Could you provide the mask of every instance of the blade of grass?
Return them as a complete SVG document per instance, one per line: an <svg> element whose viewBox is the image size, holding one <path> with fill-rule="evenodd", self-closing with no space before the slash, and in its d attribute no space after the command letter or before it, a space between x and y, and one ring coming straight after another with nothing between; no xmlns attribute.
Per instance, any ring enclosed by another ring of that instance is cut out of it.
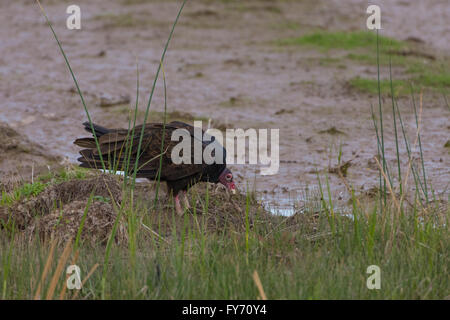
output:
<svg viewBox="0 0 450 320"><path fill-rule="evenodd" d="M378 125L376 121L375 115L373 109L373 105L371 102L371 111L373 123L377 139L377 154L379 159L381 159L381 147L380 136L378 130ZM383 203L382 190L383 185L381 172L379 172L379 191L380 209L384 208L383 207Z"/></svg>
<svg viewBox="0 0 450 320"><path fill-rule="evenodd" d="M248 185L247 187L246 198L245 217L245 229L246 227L245 235L245 239L246 255L246 259L248 265L249 259L248 261L249 257L249 201L250 199L248 189Z"/></svg>
<svg viewBox="0 0 450 320"><path fill-rule="evenodd" d="M267 297L264 291L262 283L259 276L258 272L255 270L253 274L253 279L258 289L260 297L263 300L267 300Z"/></svg>
<svg viewBox="0 0 450 320"><path fill-rule="evenodd" d="M443 91L442 93L444 100L444 101L446 105L450 112L450 105L447 99L447 97L445 93Z"/></svg>
<svg viewBox="0 0 450 320"><path fill-rule="evenodd" d="M56 239L52 239L51 245L49 253L47 257L46 263L43 270L39 284L34 297L34 301L40 299L41 295L41 291L43 284L50 269L53 258L55 248L57 243Z"/></svg>
<svg viewBox="0 0 450 320"><path fill-rule="evenodd" d="M50 300L52 299L59 279L63 271L65 265L69 257L72 250L72 240L70 239L67 243L59 260L57 266L50 283L48 291L47 290L46 300Z"/></svg>
<svg viewBox="0 0 450 320"><path fill-rule="evenodd" d="M417 169L413 161L411 153L411 149L410 144L408 140L400 112L397 101L396 102L396 106L397 112L401 127L404 141L406 148L406 149L408 156L408 166L406 171L406 175L403 184L406 190L409 173L410 169L411 170L416 188L417 191L420 187L424 193L425 193L423 185L418 174ZM403 199L406 195L406 193L402 195ZM402 203L402 200L399 202Z"/></svg>
<svg viewBox="0 0 450 320"><path fill-rule="evenodd" d="M390 84L391 95L392 105L393 121L394 127L394 133L396 149L396 154L398 171L398 175L399 187L400 195L402 195L402 182L401 167L400 156L398 139L397 124L395 108L393 83L392 76L392 72L391 55L389 55L389 62Z"/></svg>
<svg viewBox="0 0 450 320"><path fill-rule="evenodd" d="M91 269L83 281L82 280L81 287L83 288L85 284L87 281L95 271L98 267L99 265L97 262ZM77 298L80 291L79 289L74 295L72 299L74 299L73 300Z"/></svg>
<svg viewBox="0 0 450 320"><path fill-rule="evenodd" d="M85 221L87 216L88 211L93 199L95 191L95 188L91 193L89 197L83 213L82 219L81 219L80 223L75 240L74 247L74 252L77 252L80 238L81 238L82 230L83 230Z"/></svg>
<svg viewBox="0 0 450 320"><path fill-rule="evenodd" d="M11 260L15 230L15 221L13 221L11 233L11 237L9 246L8 253L3 264L3 281L2 296L2 300L5 300L6 298L7 281L11 265Z"/></svg>
<svg viewBox="0 0 450 320"><path fill-rule="evenodd" d="M124 184L127 180L128 175L130 167L131 156L135 134L135 130L137 117L139 101L139 93L140 81L139 66L138 61L136 61L136 79L137 77L136 84L136 100L134 114L133 124L131 132L131 140L129 146L129 150L127 154L128 156L126 160L126 171L124 182ZM129 122L129 126L130 128L130 124L131 118ZM137 60L137 56L136 59Z"/></svg>
<svg viewBox="0 0 450 320"><path fill-rule="evenodd" d="M124 208L118 206L115 201L111 191L107 184L106 185L111 198L112 203L114 212L116 212L116 218L114 222L113 227L109 236L104 257L103 269L101 281L101 299L104 301L105 297L106 275L109 259L113 242L114 242L115 236L121 217Z"/></svg>
<svg viewBox="0 0 450 320"><path fill-rule="evenodd" d="M166 125L167 117L167 96L166 79L164 70L164 66L162 64L162 60L161 62L161 68L163 76L164 94L164 112L163 127L161 143L161 149L160 151L161 153L159 161L159 167L157 176L156 193L155 191L154 207L156 208L157 201L159 192L161 175L162 167L162 160L164 152L165 134Z"/></svg>
<svg viewBox="0 0 450 320"><path fill-rule="evenodd" d="M380 127L381 147L381 151L383 167L382 167L385 173L386 171L386 162L385 155L384 138L383 115L382 106L381 89L380 72L379 49L379 31L377 28L376 39L376 43L377 65L377 76L378 98L379 103ZM386 204L386 182L387 181L383 180L383 190L384 204Z"/></svg>
<svg viewBox="0 0 450 320"><path fill-rule="evenodd" d="M99 144L89 112L82 93L77 81L74 73L67 57L65 53L53 27L46 13L39 0L36 1L40 8L45 18L47 23L51 30L59 48L64 58L66 64L69 70L76 87L77 91L79 95L86 114L91 127L92 132L96 145L103 168L106 172L106 168L100 148Z"/></svg>
<svg viewBox="0 0 450 320"><path fill-rule="evenodd" d="M134 186L138 169L138 164L140 156L143 138L144 137L145 127L148 117L150 107L156 85L161 68L164 61L165 55L170 42L176 25L187 0L184 0L179 10L175 20L173 24L168 38L163 51L153 83L151 91L149 97L144 117L144 121L142 126L141 133L139 139L138 150L137 148L136 158L133 175L132 186L133 188Z"/></svg>
<svg viewBox="0 0 450 320"><path fill-rule="evenodd" d="M382 170L381 172L384 178L392 198L392 199L398 210L400 213L400 206L396 198L395 194L389 181L387 176L383 170L383 169L380 163L376 157L374 157L374 159L380 170Z"/></svg>
<svg viewBox="0 0 450 320"><path fill-rule="evenodd" d="M63 300L67 289L67 285L63 285L60 293L59 300ZM72 250L75 252L74 255L74 256L71 262L72 265L76 265L76 263L78 259L79 255L79 251L77 250ZM64 283L67 283L67 281L69 278L70 277L69 274L66 274L66 282Z"/></svg>
<svg viewBox="0 0 450 320"><path fill-rule="evenodd" d="M414 113L416 122L417 136L419 146L421 161L422 168L423 180L425 191L425 197L427 202L429 201L428 196L428 190L426 177L424 161L423 155L422 146L420 135L420 120L417 114L417 110L415 101L414 96L413 86L411 84L411 88ZM421 116L422 108L422 91L420 94L420 114Z"/></svg>

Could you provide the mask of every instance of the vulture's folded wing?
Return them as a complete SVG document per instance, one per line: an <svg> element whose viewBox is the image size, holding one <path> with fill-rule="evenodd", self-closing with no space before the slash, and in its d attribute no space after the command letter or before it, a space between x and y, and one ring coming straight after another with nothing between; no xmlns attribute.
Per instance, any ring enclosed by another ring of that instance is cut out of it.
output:
<svg viewBox="0 0 450 320"><path fill-rule="evenodd" d="M137 166L137 177L145 177L151 179L156 178L160 165L161 156L161 179L166 180L176 180L191 176L200 174L204 168L204 164L194 164L194 144L191 143L191 164L175 164L171 158L172 149L180 142L171 140L172 132L178 129L184 129L188 131L191 137L194 137L194 127L183 122L176 121L166 124L165 130L162 123L150 123L145 126L140 150L140 154ZM107 129L95 124L94 129L97 135L99 145L98 149L93 137L77 139L74 143L79 146L86 148L80 151L81 157L78 158L82 167L102 169L103 167L101 160L102 158L107 170L126 171L130 176L134 171L136 161L142 126L138 126L131 130L121 129ZM85 124L86 131L90 131L90 127ZM164 144L161 151L162 142Z"/></svg>

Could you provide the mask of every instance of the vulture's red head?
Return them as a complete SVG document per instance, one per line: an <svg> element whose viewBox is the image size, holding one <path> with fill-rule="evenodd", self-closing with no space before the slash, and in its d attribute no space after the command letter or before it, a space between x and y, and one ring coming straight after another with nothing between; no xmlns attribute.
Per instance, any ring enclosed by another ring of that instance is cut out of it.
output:
<svg viewBox="0 0 450 320"><path fill-rule="evenodd" d="M233 181L233 175L231 171L227 168L225 168L219 177L219 182L221 183L229 190L234 194L236 193L236 187L234 182Z"/></svg>

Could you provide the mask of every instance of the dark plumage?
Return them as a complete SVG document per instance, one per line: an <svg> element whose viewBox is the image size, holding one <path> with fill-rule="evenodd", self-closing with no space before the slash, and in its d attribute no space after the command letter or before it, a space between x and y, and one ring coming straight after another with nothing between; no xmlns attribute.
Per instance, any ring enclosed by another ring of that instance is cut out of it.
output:
<svg viewBox="0 0 450 320"><path fill-rule="evenodd" d="M136 177L145 178L154 181L157 177L160 164L161 144L164 132L164 142L160 181L166 181L169 192L173 192L176 197L177 211L179 211L179 200L178 195L180 191L186 192L187 188L200 181L207 181L215 183L221 182L233 192L235 188L232 173L226 167L225 158L227 153L223 147L223 164L205 164L207 163L194 164L194 127L182 122L174 121L165 125L164 131L161 123L146 123L141 148L141 155L138 162ZM93 123L94 130L99 142L100 149L106 169L113 169L126 172L129 177L133 175L142 126L136 126L134 130L120 129L108 129ZM177 129L185 129L191 134L191 164L174 164L171 158L172 150L180 141L171 141L172 132ZM94 137L76 139L73 143L86 149L80 151L81 157L77 158L81 167L103 169ZM92 132L90 122L84 122L85 131ZM218 143L213 141L202 141L202 150L210 143ZM130 156L130 164L127 169L127 160Z"/></svg>

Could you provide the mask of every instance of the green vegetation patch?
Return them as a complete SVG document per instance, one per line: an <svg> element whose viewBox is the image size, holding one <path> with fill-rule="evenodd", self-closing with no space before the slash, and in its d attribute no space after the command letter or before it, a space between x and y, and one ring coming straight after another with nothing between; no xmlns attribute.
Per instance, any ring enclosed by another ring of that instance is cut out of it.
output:
<svg viewBox="0 0 450 320"><path fill-rule="evenodd" d="M447 73L435 74L431 73L427 73L419 75L416 79L419 83L425 86L437 88L450 87L450 73L446 72Z"/></svg>
<svg viewBox="0 0 450 320"><path fill-rule="evenodd" d="M401 50L386 50L386 48L380 48L379 59L377 59L376 52L356 52L347 54L345 58L359 63L376 66L379 61L379 66L389 67L390 65L402 68L405 75L411 82L421 87L426 87L440 90L441 89L450 87L450 70L448 67L448 58L438 60L433 55L415 49ZM358 78L351 81L352 85L365 91L372 92L377 90L376 80L372 81L370 80L364 81ZM389 85L389 81L382 81L382 91L387 86L390 93ZM369 88L371 82L376 85ZM398 85L403 81L396 81Z"/></svg>
<svg viewBox="0 0 450 320"><path fill-rule="evenodd" d="M401 95L409 93L409 86L406 81L410 81L418 86L439 89L450 87L450 73L448 67L448 60L437 60L434 55L423 51L423 49L409 46L404 42L396 40L392 38L378 35L379 47L379 57L377 60L376 44L377 46L377 33L367 31L353 32L328 32L321 31L295 38L289 38L277 41L277 44L281 46L313 46L325 51L332 49L353 50L343 57L342 61L348 60L357 62L362 64L386 66L399 66L403 68L408 78L407 80L393 80L395 95ZM368 92L374 94L378 92L377 79L366 79L358 77L349 81L351 86L364 92ZM389 80L381 80L381 92L390 94L390 84ZM325 65L338 62L339 58L331 58L325 57L320 64Z"/></svg>
<svg viewBox="0 0 450 320"><path fill-rule="evenodd" d="M37 180L44 183L58 184L64 182L74 180L79 180L84 179L91 175L92 171L88 169L79 167L77 166L67 168L63 168L58 171L54 172L50 172L44 175L38 176Z"/></svg>
<svg viewBox="0 0 450 320"><path fill-rule="evenodd" d="M35 182L33 183L27 183L21 186L16 188L11 192L7 193L6 191L2 190L0 205L4 206L4 205L8 206L18 201L34 196L36 196L44 190L48 185L41 182Z"/></svg>
<svg viewBox="0 0 450 320"><path fill-rule="evenodd" d="M295 38L290 38L279 40L277 43L282 46L297 45L308 45L320 48L324 50L337 49L343 49L348 50L357 48L372 47L376 47L377 35L373 32L362 32L318 32ZM379 36L380 45L388 46L392 49L398 49L404 46L403 42L387 37Z"/></svg>
<svg viewBox="0 0 450 320"><path fill-rule="evenodd" d="M399 96L408 95L410 92L410 83L420 87L426 87L438 90L448 88L450 87L450 73L445 73L439 74L425 73L409 79L407 80L393 80L392 82L395 96ZM374 94L378 94L378 83L377 79L371 79L356 77L349 81L350 86L363 92ZM390 80L380 80L380 89L382 94L391 95L391 89Z"/></svg>
<svg viewBox="0 0 450 320"><path fill-rule="evenodd" d="M389 66L390 60L392 65L393 66L406 66L417 63L413 58L396 55L390 55L384 52L380 52L379 61L380 65L385 66ZM347 59L358 62L364 64L377 65L377 61L376 52L370 53L349 53L346 57Z"/></svg>
<svg viewBox="0 0 450 320"><path fill-rule="evenodd" d="M121 215L127 223L120 222L120 231L127 236L128 241L111 245L109 250L103 245L81 240L78 246L78 265L84 280L92 269L89 279L79 291L67 290L63 299L72 299L76 293L78 299L256 299L261 297L252 275L257 271L266 296L270 299L443 299L448 296L448 263L443 262L449 249L448 228L431 218L437 210L429 210L422 220L416 218L421 212L408 211L401 215L392 211L380 213L375 210L354 208L351 219L337 213L333 215L323 205L318 212L309 211L289 218L265 217L255 202L242 195L235 203L237 208L228 207L228 211L216 211L221 205L226 206L229 201L215 194L209 198L203 195L197 200L204 205L210 199L210 209L178 216L168 208L150 212L141 205L135 207L121 206ZM49 259L50 243L43 243L34 237L29 241L14 239L5 232L0 234L0 276L3 280L1 294L4 299L27 299L36 293L47 259L53 271L62 255L64 243L56 247L53 259ZM369 290L367 286L367 268L371 265L379 266L381 271L381 290ZM41 297L48 294L51 277L47 277L42 284ZM56 285L55 295L60 293L67 282L62 276ZM96 203L91 208L104 208L108 204ZM393 214L398 218L395 225L390 221ZM62 223L56 228L64 228L66 224ZM84 228L92 226L86 221ZM99 268L93 269L99 263Z"/></svg>
<svg viewBox="0 0 450 320"><path fill-rule="evenodd" d="M81 180L86 178L93 173L91 170L79 167L72 167L70 168L64 168L58 171L45 174L37 177L35 182L31 183L23 183L18 185L8 192L2 189L1 193L0 206L10 206L19 201L33 197L38 195L45 190L48 186L62 183L63 182L74 180Z"/></svg>
<svg viewBox="0 0 450 320"><path fill-rule="evenodd" d="M378 94L378 83L376 79L369 79L357 77L349 81L350 86L363 92L374 94ZM396 96L407 94L409 91L409 87L407 81L403 80L393 80L392 82L394 94ZM386 94L390 95L391 91L391 85L389 80L380 80L380 89L382 94Z"/></svg>

